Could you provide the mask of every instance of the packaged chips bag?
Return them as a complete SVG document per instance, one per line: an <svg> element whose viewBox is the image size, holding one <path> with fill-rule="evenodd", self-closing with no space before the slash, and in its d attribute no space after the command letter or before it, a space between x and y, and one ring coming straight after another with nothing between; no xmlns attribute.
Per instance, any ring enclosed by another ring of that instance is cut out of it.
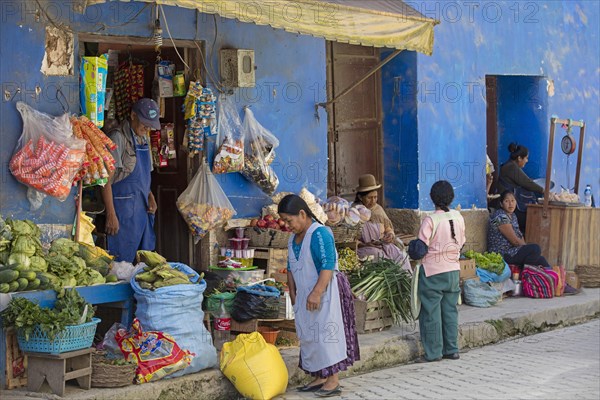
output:
<svg viewBox="0 0 600 400"><path fill-rule="evenodd" d="M102 128L104 124L104 112L106 89L106 78L108 70L108 54L104 54L98 57L82 57L80 69L80 92L82 113L98 127Z"/></svg>

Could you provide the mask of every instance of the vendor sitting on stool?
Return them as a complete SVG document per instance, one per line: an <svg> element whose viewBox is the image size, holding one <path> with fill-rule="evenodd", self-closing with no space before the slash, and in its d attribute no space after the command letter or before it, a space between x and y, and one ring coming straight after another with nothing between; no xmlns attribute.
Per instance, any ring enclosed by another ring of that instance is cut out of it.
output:
<svg viewBox="0 0 600 400"><path fill-rule="evenodd" d="M517 202L514 194L510 191L504 191L499 198L501 208L495 211L490 217L488 230L487 245L489 252L495 252L501 254L504 259L507 263L522 266L526 264L531 265L540 266L545 269L552 269L548 262L541 254L541 249L539 245L534 243L526 243L520 230L515 212ZM576 294L578 290L566 284L564 295Z"/></svg>

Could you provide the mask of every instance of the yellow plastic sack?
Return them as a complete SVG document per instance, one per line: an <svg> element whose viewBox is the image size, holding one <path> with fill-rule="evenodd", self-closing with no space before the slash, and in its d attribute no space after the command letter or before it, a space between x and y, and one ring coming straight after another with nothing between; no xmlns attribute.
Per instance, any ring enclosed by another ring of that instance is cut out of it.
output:
<svg viewBox="0 0 600 400"><path fill-rule="evenodd" d="M234 341L225 343L220 354L220 368L224 375L228 378L243 397L255 400L267 400L286 392L288 380L288 372L285 364L275 345L267 344L261 334L257 332L249 334L239 334Z"/></svg>

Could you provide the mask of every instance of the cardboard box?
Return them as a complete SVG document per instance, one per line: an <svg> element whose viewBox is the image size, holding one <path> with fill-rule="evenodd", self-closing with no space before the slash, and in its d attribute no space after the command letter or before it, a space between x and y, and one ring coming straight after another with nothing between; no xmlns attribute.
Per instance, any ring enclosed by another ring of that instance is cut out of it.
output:
<svg viewBox="0 0 600 400"><path fill-rule="evenodd" d="M566 274L566 283L572 287L578 289L582 288L581 287L581 283L578 276L577 275L574 271L567 271Z"/></svg>
<svg viewBox="0 0 600 400"><path fill-rule="evenodd" d="M459 260L460 264L460 279L463 280L476 277L476 265L475 260L471 259L461 259Z"/></svg>

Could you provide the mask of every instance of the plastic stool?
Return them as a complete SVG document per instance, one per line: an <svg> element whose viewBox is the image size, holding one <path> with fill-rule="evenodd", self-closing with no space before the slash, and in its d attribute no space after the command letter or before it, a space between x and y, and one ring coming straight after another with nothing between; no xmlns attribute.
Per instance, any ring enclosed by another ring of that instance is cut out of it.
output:
<svg viewBox="0 0 600 400"><path fill-rule="evenodd" d="M47 380L53 393L63 397L65 389L65 382L72 379L76 379L80 387L84 389L90 389L91 385L92 363L91 353L95 350L92 348L85 349L57 354L40 353L30 352L25 353L28 357L28 382L27 386L28 390L36 392L40 389L44 381Z"/></svg>

